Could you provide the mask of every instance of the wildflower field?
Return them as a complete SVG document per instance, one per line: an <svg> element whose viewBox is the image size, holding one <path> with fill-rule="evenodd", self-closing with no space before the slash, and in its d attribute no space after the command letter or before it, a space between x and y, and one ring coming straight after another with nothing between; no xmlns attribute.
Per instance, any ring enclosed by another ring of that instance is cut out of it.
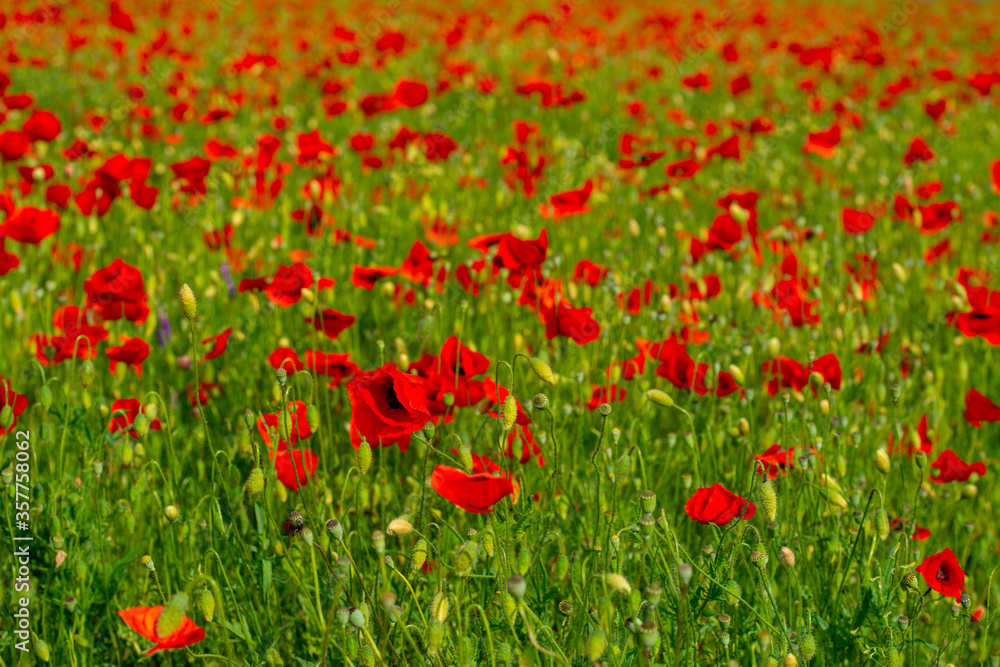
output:
<svg viewBox="0 0 1000 667"><path fill-rule="evenodd" d="M299 667L399 665L820 666L1000 665L998 476L1000 295L1000 4L957 0L610 2L604 0L328 3L299 0L32 0L0 9L0 667L168 665Z"/></svg>

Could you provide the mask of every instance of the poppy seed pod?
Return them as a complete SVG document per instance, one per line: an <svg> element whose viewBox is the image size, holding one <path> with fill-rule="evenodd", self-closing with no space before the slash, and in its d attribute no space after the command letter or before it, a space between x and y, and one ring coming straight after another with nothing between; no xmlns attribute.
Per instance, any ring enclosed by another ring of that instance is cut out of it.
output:
<svg viewBox="0 0 1000 667"><path fill-rule="evenodd" d="M565 616L571 616L573 609L573 605L571 601L567 600L563 600L558 603L558 608L559 612Z"/></svg>
<svg viewBox="0 0 1000 667"><path fill-rule="evenodd" d="M914 456L914 461L919 469L923 470L927 464L927 457L926 453L922 451L917 451Z"/></svg>
<svg viewBox="0 0 1000 667"><path fill-rule="evenodd" d="M336 610L335 615L337 619L341 626L346 626L349 621L350 613L350 609L345 607L341 607Z"/></svg>
<svg viewBox="0 0 1000 667"><path fill-rule="evenodd" d="M639 626L638 633L638 638L640 646L645 649L650 649L655 645L659 635L658 634L657 626L651 621L646 621Z"/></svg>
<svg viewBox="0 0 1000 667"><path fill-rule="evenodd" d="M768 560L768 556L766 552L761 550L758 550L753 552L750 556L750 561L759 568L763 570L767 565Z"/></svg>
<svg viewBox="0 0 1000 667"><path fill-rule="evenodd" d="M529 365L533 373L544 383L550 385L554 385L555 381L553 372L550 366L539 358L531 358Z"/></svg>
<svg viewBox="0 0 1000 667"><path fill-rule="evenodd" d="M352 626L359 629L365 628L366 623L366 618L364 613L360 608L355 608L350 611L349 620Z"/></svg>
<svg viewBox="0 0 1000 667"><path fill-rule="evenodd" d="M649 540L655 531L656 521L651 513L644 513L639 520L639 524L644 537Z"/></svg>
<svg viewBox="0 0 1000 667"><path fill-rule="evenodd" d="M147 569L151 571L155 570L155 565L151 556L147 555L144 555L141 560L141 562Z"/></svg>
<svg viewBox="0 0 1000 667"><path fill-rule="evenodd" d="M537 409L543 409L547 406L548 400L547 396L542 393L538 393L533 397L532 402L533 406Z"/></svg>
<svg viewBox="0 0 1000 667"><path fill-rule="evenodd" d="M180 289L179 294L179 298L183 314L189 321L193 321L197 313L197 304L195 296L189 285L185 283Z"/></svg>
<svg viewBox="0 0 1000 667"><path fill-rule="evenodd" d="M639 494L641 509L646 514L651 514L656 508L656 494L652 490L646 489Z"/></svg>
<svg viewBox="0 0 1000 667"><path fill-rule="evenodd" d="M300 531L305 525L304 516L297 510L293 510L289 512L286 520L291 531Z"/></svg>
<svg viewBox="0 0 1000 667"><path fill-rule="evenodd" d="M507 591L517 600L521 600L526 593L527 583L524 577L518 574L514 574L507 581Z"/></svg>
<svg viewBox="0 0 1000 667"><path fill-rule="evenodd" d="M336 519L330 519L326 525L326 529L332 538L339 541L343 538L343 525Z"/></svg>
<svg viewBox="0 0 1000 667"><path fill-rule="evenodd" d="M612 407L607 403L602 403L598 408L598 412L602 417L606 417L610 415L612 411Z"/></svg>
<svg viewBox="0 0 1000 667"><path fill-rule="evenodd" d="M647 586L645 590L646 601L650 607L656 608L661 600L664 591L661 585L655 582Z"/></svg>

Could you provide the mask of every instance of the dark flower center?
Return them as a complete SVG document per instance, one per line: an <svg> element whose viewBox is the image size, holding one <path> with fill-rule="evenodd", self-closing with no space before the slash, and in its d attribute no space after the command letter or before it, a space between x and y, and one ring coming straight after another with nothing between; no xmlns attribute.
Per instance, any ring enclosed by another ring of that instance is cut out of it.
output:
<svg viewBox="0 0 1000 667"><path fill-rule="evenodd" d="M385 392L386 403L389 408L394 410L403 408L403 406L396 395L392 383L386 387Z"/></svg>
<svg viewBox="0 0 1000 667"><path fill-rule="evenodd" d="M948 571L943 564L937 571L935 576L936 580L941 581L948 581L949 577Z"/></svg>

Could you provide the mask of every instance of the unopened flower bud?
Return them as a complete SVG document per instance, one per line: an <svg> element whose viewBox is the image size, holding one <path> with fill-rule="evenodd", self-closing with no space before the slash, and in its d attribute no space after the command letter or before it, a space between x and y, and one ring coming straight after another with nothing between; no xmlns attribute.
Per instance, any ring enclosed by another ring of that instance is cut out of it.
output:
<svg viewBox="0 0 1000 667"><path fill-rule="evenodd" d="M82 363L79 373L80 382L83 389L89 389L93 384L96 379L96 371L93 362L88 359Z"/></svg>
<svg viewBox="0 0 1000 667"><path fill-rule="evenodd" d="M794 552L786 546L782 546L779 552L779 557L782 564L787 567L794 568L796 563L796 557Z"/></svg>
<svg viewBox="0 0 1000 667"><path fill-rule="evenodd" d="M876 533L880 540L884 540L888 538L889 534L889 523L887 515L883 508L876 509L875 520Z"/></svg>
<svg viewBox="0 0 1000 667"><path fill-rule="evenodd" d="M509 394L505 400L502 413L503 425L504 431L506 432L511 430L516 422L518 413L516 400L513 395Z"/></svg>
<svg viewBox="0 0 1000 667"><path fill-rule="evenodd" d="M876 449L875 462L877 470L884 475L887 475L891 466L891 461L888 453L885 448Z"/></svg>
<svg viewBox="0 0 1000 667"><path fill-rule="evenodd" d="M255 466L250 472L245 483L245 489L248 495L251 500L256 499L263 491L265 484L264 474L261 468Z"/></svg>
<svg viewBox="0 0 1000 667"><path fill-rule="evenodd" d="M413 529L413 527L406 517L398 517L389 523L386 529L386 534L394 536L405 536L411 533Z"/></svg>
<svg viewBox="0 0 1000 667"><path fill-rule="evenodd" d="M175 505L169 505L164 508L164 513L166 517L169 521L173 522L179 519L180 515L180 511Z"/></svg>
<svg viewBox="0 0 1000 667"><path fill-rule="evenodd" d="M775 521L777 512L777 500L776 493L773 486L769 480L764 480L757 489L757 501L769 522Z"/></svg>
<svg viewBox="0 0 1000 667"><path fill-rule="evenodd" d="M199 595L196 605L199 612L204 620L209 623L213 621L216 602L213 593L208 589L203 589Z"/></svg>
<svg viewBox="0 0 1000 667"><path fill-rule="evenodd" d="M366 474L370 467L372 460L372 449L366 438L362 438L361 442L356 452L356 465L359 471L362 475Z"/></svg>
<svg viewBox="0 0 1000 667"><path fill-rule="evenodd" d="M646 393L647 399L651 402L662 407L669 408L673 406L674 402L671 396L662 390L656 389L649 389Z"/></svg>
<svg viewBox="0 0 1000 667"><path fill-rule="evenodd" d="M553 372L550 366L539 358L532 358L529 365L533 373L544 383L550 385L554 385L555 381Z"/></svg>
<svg viewBox="0 0 1000 667"><path fill-rule="evenodd" d="M195 296L189 285L185 283L180 289L179 295L183 316L192 322L195 318L197 313L197 305Z"/></svg>

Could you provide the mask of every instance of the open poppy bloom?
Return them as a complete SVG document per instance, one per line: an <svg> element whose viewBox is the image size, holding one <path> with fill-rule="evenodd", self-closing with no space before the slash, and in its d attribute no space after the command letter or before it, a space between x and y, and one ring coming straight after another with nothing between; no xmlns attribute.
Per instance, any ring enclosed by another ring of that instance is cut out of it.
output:
<svg viewBox="0 0 1000 667"><path fill-rule="evenodd" d="M698 489L686 503L685 510L690 518L702 524L712 523L719 526L723 526L739 516L741 520L749 520L755 515L756 507L754 503L740 497L726 489L723 485L716 483L710 487Z"/></svg>
<svg viewBox="0 0 1000 667"><path fill-rule="evenodd" d="M133 630L148 640L154 642L154 646L143 654L149 655L161 650L168 650L186 647L201 641L205 636L205 630L194 623L191 619L184 617L177 629L167 636L161 638L156 631L157 622L164 608L161 604L153 607L136 607L117 611L120 618Z"/></svg>
<svg viewBox="0 0 1000 667"><path fill-rule="evenodd" d="M494 512L493 506L505 497L514 493L514 486L510 477L498 476L486 471L469 474L448 465L436 465L431 477L431 487L446 500L471 513L481 514Z"/></svg>
<svg viewBox="0 0 1000 667"><path fill-rule="evenodd" d="M930 466L933 469L937 469L937 475L930 478L933 483L941 484L956 481L966 482L974 472L983 477L986 473L985 463L981 461L971 464L967 463L961 459L951 449L945 449Z"/></svg>
<svg viewBox="0 0 1000 667"><path fill-rule="evenodd" d="M17 425L17 417L24 412L28 405L28 400L26 396L17 393L13 388L9 380L0 378L0 409L7 406L11 407L13 415L13 420L9 428L5 429L0 424L0 435L14 430Z"/></svg>
<svg viewBox="0 0 1000 667"><path fill-rule="evenodd" d="M948 548L941 552L927 557L917 568L917 572L921 574L925 582L931 589L949 597L960 598L965 588L965 574L961 568L953 552Z"/></svg>
<svg viewBox="0 0 1000 667"><path fill-rule="evenodd" d="M998 406L990 399L974 388L970 388L965 397L965 404L966 408L963 416L969 424L977 428L981 428L981 422L991 422L1000 421L1000 406Z"/></svg>
<svg viewBox="0 0 1000 667"><path fill-rule="evenodd" d="M408 445L412 434L423 427L430 419L430 413L427 407L420 379L402 372L389 362L375 371L357 374L347 385L349 398L352 407L351 430L351 442L357 449L363 436L373 447L397 444L403 452Z"/></svg>
<svg viewBox="0 0 1000 667"><path fill-rule="evenodd" d="M137 398L130 398L128 399L121 399L114 401L111 407L111 413L112 417L109 423L108 431L112 433L128 429L129 434L134 438L138 439L138 433L132 426L140 413L144 413L144 407ZM162 424L158 418L150 421L149 428L155 430L161 430ZM119 414L122 412L126 414Z"/></svg>

